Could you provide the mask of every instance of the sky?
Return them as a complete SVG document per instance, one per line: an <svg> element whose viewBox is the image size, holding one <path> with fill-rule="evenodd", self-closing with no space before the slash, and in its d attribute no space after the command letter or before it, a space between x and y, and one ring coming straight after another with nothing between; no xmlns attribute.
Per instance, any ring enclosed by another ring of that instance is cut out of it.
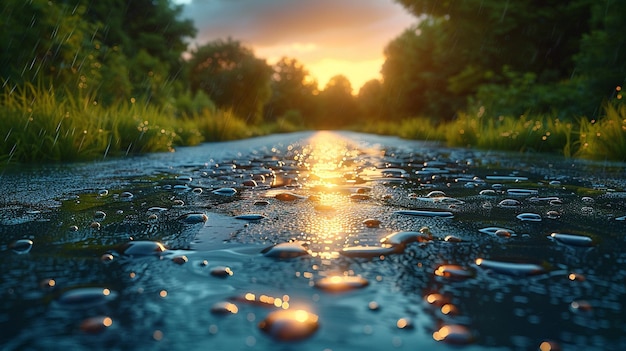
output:
<svg viewBox="0 0 626 351"><path fill-rule="evenodd" d="M183 17L192 19L198 31L195 40L190 47L200 46L214 40L231 38L252 49L256 57L266 59L268 64L273 64L284 56L297 59L317 81L321 90L332 76L343 74L350 80L355 94L367 80L380 78L380 70L384 61L383 49L387 44L416 22L416 18L408 13L403 7L392 0L176 0L175 2L184 4Z"/></svg>

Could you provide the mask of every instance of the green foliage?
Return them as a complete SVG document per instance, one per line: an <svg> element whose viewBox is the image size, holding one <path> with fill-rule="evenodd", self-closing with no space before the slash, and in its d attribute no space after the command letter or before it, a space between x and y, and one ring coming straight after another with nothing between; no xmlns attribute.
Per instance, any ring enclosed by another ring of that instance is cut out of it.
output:
<svg viewBox="0 0 626 351"><path fill-rule="evenodd" d="M526 114L518 117L510 116L506 117L502 116L496 119L490 118L484 118L484 113L480 112L472 115L461 114L457 120L449 124L446 128L446 139L448 144L452 146L473 147L484 149L490 149L529 152L555 152L562 153L567 156L571 156L573 124L569 122L562 122L557 118L549 116L537 116L530 119Z"/></svg>
<svg viewBox="0 0 626 351"><path fill-rule="evenodd" d="M271 98L265 107L266 121L275 121L282 116L291 111L298 111L302 118L309 119L316 115L315 97L317 93L317 81L311 77L309 73L299 61L284 57L274 65L273 69L274 73L271 81L272 94Z"/></svg>
<svg viewBox="0 0 626 351"><path fill-rule="evenodd" d="M266 64L264 60L256 58L251 50L243 46L239 42L229 38L228 40L218 40L200 47L191 53L191 57L188 63L189 69L188 80L193 93L204 91L219 108L229 109L234 113L247 121L260 122L263 116L263 107L269 100L271 96L270 78L273 73L271 67Z"/></svg>
<svg viewBox="0 0 626 351"><path fill-rule="evenodd" d="M323 129L338 129L358 122L360 115L360 111L356 99L352 94L352 89L350 81L344 75L336 75L330 79L324 89L319 95L319 105L320 109L319 114L315 120L315 127Z"/></svg>
<svg viewBox="0 0 626 351"><path fill-rule="evenodd" d="M417 27L409 29L385 48L386 61L382 71L385 91L399 116L426 115L441 120L452 120L455 114L478 100L490 109L519 114L529 110L538 113L551 113L555 110L569 118L583 114L591 114L610 91L594 89L587 79L582 79L584 55L576 61L573 57L586 45L599 57L615 57L615 51L622 55L622 39L606 25L599 30L612 38L605 43L615 43L619 49L589 44L598 42L586 34L591 29L590 9L594 7L594 17L602 17L603 24L614 18L617 24L626 14L622 6L613 1L609 8L616 11L603 18L609 0L598 2L587 0L567 1L552 0L540 2L528 0L512 1L480 0L450 1L426 0L397 0L421 20ZM623 65L624 59L610 59L614 65ZM619 71L612 70L623 81L625 75ZM589 63L588 67L608 67Z"/></svg>

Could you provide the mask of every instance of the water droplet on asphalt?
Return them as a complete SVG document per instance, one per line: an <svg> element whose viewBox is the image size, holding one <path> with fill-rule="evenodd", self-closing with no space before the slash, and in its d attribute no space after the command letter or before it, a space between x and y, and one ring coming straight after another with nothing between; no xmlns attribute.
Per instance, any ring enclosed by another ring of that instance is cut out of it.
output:
<svg viewBox="0 0 626 351"><path fill-rule="evenodd" d="M520 262L512 262L491 260L479 258L475 262L476 265L482 269L492 271L497 273L515 276L526 276L540 274L547 272L543 267L537 264L532 263Z"/></svg>
<svg viewBox="0 0 626 351"><path fill-rule="evenodd" d="M270 313L264 320L259 323L259 328L264 332L273 338L280 341L297 341L305 339L309 337L315 333L319 327L318 320L318 316L305 310L278 310Z"/></svg>
<svg viewBox="0 0 626 351"><path fill-rule="evenodd" d="M121 246L120 252L125 255L132 256L139 256L158 255L166 251L166 248L161 243L153 241L131 241Z"/></svg>
<svg viewBox="0 0 626 351"><path fill-rule="evenodd" d="M184 214L178 217L177 220L183 222L183 223L192 224L203 223L207 221L208 220L208 216L204 213L198 212L194 212L190 213Z"/></svg>
<svg viewBox="0 0 626 351"><path fill-rule="evenodd" d="M473 277L474 273L467 268L459 265L449 264L445 264L436 268L434 272L435 275L440 277L447 278L455 280L462 280Z"/></svg>
<svg viewBox="0 0 626 351"><path fill-rule="evenodd" d="M332 292L341 292L366 287L369 283L366 279L359 276L330 276L319 279L315 282L314 286L322 290Z"/></svg>
<svg viewBox="0 0 626 351"><path fill-rule="evenodd" d="M532 213L522 213L518 215L515 217L522 221L527 221L538 222L542 221L542 217L538 214Z"/></svg>
<svg viewBox="0 0 626 351"><path fill-rule="evenodd" d="M29 239L20 239L13 242L8 246L14 253L21 254L26 254L30 252L33 246L33 241Z"/></svg>
<svg viewBox="0 0 626 351"><path fill-rule="evenodd" d="M308 255L310 255L310 251L301 242L296 241L292 242L280 243L273 246L267 248L261 251L265 256L269 257L285 259L286 258L293 258Z"/></svg>
<svg viewBox="0 0 626 351"><path fill-rule="evenodd" d="M225 196L232 196L236 194L237 192L237 190L233 188L228 187L226 188L220 188L212 191L213 194Z"/></svg>
<svg viewBox="0 0 626 351"><path fill-rule="evenodd" d="M433 338L437 341L458 345L465 345L473 342L474 338L472 334L466 326L460 325L444 325L438 330L433 333Z"/></svg>
<svg viewBox="0 0 626 351"><path fill-rule="evenodd" d="M81 322L80 328L83 332L91 334L96 334L100 333L104 331L108 328L112 326L113 321L110 317L106 316L98 316L96 317L91 317L86 319Z"/></svg>
<svg viewBox="0 0 626 351"><path fill-rule="evenodd" d="M349 247L343 248L340 252L341 255L348 257L352 257L369 258L385 256L400 252L403 249L395 246L355 246L353 247Z"/></svg>
<svg viewBox="0 0 626 351"><path fill-rule="evenodd" d="M103 304L116 298L118 293L107 288L91 287L93 288L78 288L66 291L57 300L58 303L64 306L76 308L82 308L95 306Z"/></svg>
<svg viewBox="0 0 626 351"><path fill-rule="evenodd" d="M555 241L566 245L584 247L589 247L593 245L593 241L592 238L586 236L560 233L553 233L548 237Z"/></svg>
<svg viewBox="0 0 626 351"><path fill-rule="evenodd" d="M212 276L224 278L231 276L234 274L230 267L223 266L220 266L212 268L210 273Z"/></svg>
<svg viewBox="0 0 626 351"><path fill-rule="evenodd" d="M377 228L380 226L381 222L380 220L368 218L363 221L363 223L366 227L371 228Z"/></svg>
<svg viewBox="0 0 626 351"><path fill-rule="evenodd" d="M219 315L222 315L237 314L239 310L237 306L234 304L230 302L219 302L214 304L211 308L211 313Z"/></svg>
<svg viewBox="0 0 626 351"><path fill-rule="evenodd" d="M251 221L255 221L263 219L267 218L266 217L266 216L259 214L245 214L241 215L235 216L235 220L236 219Z"/></svg>

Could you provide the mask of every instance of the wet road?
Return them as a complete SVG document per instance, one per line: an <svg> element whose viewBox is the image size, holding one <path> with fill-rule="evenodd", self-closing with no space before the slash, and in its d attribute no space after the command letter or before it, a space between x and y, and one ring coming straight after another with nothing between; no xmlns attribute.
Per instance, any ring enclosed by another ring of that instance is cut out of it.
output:
<svg viewBox="0 0 626 351"><path fill-rule="evenodd" d="M4 170L0 179L0 264L3 273L0 282L0 344L7 350L63 348L80 349L346 350L415 349L520 350L619 350L626 347L626 324L622 315L625 298L626 165L588 162L543 155L514 154L447 148L437 144L354 133L311 132L280 135L180 149L175 153L56 166L35 166Z"/></svg>

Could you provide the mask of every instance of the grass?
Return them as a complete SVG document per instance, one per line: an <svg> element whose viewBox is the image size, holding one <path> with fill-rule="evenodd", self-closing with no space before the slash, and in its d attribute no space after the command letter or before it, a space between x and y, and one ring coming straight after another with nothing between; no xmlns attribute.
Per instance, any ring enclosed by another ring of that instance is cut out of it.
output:
<svg viewBox="0 0 626 351"><path fill-rule="evenodd" d="M190 117L176 117L162 109L152 105L129 101L105 107L100 105L91 96L78 97L68 94L59 97L53 88L45 89L40 86L28 85L22 88L10 90L6 89L0 97L0 160L5 163L16 162L63 161L90 160L104 157L155 152L172 151L176 146L187 145L194 145L207 141L227 140L252 136L256 132L243 121L228 111L206 109Z"/></svg>
<svg viewBox="0 0 626 351"><path fill-rule="evenodd" d="M502 116L496 117L486 116L483 109L473 113L462 113L453 121L436 124L425 118L412 118L397 122L371 122L358 127L358 131L388 135L395 135L410 139L444 141L448 146L523 152L544 152L561 154L566 157L576 157L601 160L626 161L626 104L619 102L608 102L604 107L604 115L596 120L589 121L586 117L579 117L569 121L563 121L556 117L547 115L529 116Z"/></svg>
<svg viewBox="0 0 626 351"><path fill-rule="evenodd" d="M580 146L577 153L577 156L585 158L613 160L620 161L626 161L626 104L608 104L605 110L605 115L599 119L590 121L584 120L580 123L579 139L578 142Z"/></svg>
<svg viewBox="0 0 626 351"><path fill-rule="evenodd" d="M70 94L57 94L54 89L31 85L22 88L6 89L0 97L0 162L7 164L13 162L46 162L86 160L143 153L172 151L177 146L192 146L203 142L240 139L264 134L302 130L303 119L297 111L292 111L271 124L251 125L228 110L220 110L210 106L198 112L177 114L152 105L131 101L118 103L111 106L102 106L90 96L77 96ZM370 121L355 128L360 131L420 140L443 141L449 146L525 152L545 152L558 153L564 156L606 160L626 161L626 104L613 102L605 104L604 115L596 120L581 118L570 121L562 121L552 116L513 116L487 117L482 109L472 113L461 113L454 121L441 123L425 118L411 118L396 122L384 121Z"/></svg>

